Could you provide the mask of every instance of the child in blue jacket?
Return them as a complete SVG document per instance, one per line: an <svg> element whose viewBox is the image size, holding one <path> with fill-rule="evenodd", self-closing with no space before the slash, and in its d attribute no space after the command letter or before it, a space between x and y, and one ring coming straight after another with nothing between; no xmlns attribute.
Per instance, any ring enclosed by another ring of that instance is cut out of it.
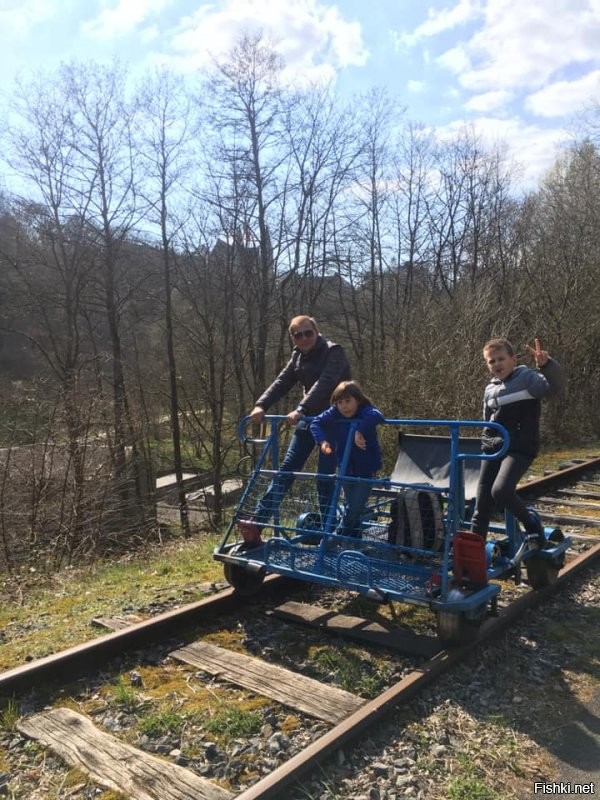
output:
<svg viewBox="0 0 600 800"><path fill-rule="evenodd" d="M351 425L344 424L344 420L358 422L355 428L349 457L344 475L354 478L374 478L382 465L382 456L375 426L384 421L384 416L372 403L357 382L352 380L339 383L331 395L331 406L312 420L310 430L322 453L327 454L334 453L339 467L343 458ZM361 517L372 487L372 481L342 481L345 503L343 519L338 534L361 537Z"/></svg>

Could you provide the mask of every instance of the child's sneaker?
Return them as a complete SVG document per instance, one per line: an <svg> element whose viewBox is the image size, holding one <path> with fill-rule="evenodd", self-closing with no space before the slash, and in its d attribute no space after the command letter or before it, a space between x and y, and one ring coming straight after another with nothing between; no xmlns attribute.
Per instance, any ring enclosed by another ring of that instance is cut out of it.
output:
<svg viewBox="0 0 600 800"><path fill-rule="evenodd" d="M261 536L262 527L258 523L252 520L238 520L238 528L242 537L245 549L255 548L261 546L263 543Z"/></svg>
<svg viewBox="0 0 600 800"><path fill-rule="evenodd" d="M546 544L546 539L544 531L544 526L536 510L528 509L530 517L530 522L526 527L525 534L530 544L535 544L538 548L543 549Z"/></svg>

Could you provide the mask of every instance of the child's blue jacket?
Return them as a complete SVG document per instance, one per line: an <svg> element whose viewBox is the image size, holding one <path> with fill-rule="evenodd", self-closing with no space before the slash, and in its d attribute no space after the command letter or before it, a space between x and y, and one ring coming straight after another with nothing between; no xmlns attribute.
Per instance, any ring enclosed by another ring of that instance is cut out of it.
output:
<svg viewBox="0 0 600 800"><path fill-rule="evenodd" d="M349 422L358 422L357 430L364 436L367 445L365 450L356 446L353 441L346 472L349 476L358 477L372 477L382 467L382 455L376 431L376 426L385 420L384 416L379 410L372 406L364 406L359 408L355 416L351 418L345 418L334 405L326 410L313 419L310 425L310 431L319 446L324 440L331 444L339 463L342 459L350 427Z"/></svg>

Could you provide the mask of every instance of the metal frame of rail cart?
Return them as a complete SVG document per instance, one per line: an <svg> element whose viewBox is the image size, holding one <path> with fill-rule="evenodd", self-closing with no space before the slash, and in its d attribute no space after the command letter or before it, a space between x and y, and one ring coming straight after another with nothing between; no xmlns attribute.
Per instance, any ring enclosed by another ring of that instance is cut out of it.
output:
<svg viewBox="0 0 600 800"><path fill-rule="evenodd" d="M238 593L250 596L258 591L266 574L280 574L304 581L356 591L378 602L396 601L429 607L436 616L438 637L446 644L456 644L474 639L487 613L496 613L500 585L493 580L510 576L520 583L522 565L532 588L539 589L555 581L571 542L558 528L544 528L544 543L523 534L511 513L505 513L502 524L491 524L487 542L469 529L480 461L502 457L508 448L508 432L495 422L400 419L387 419L378 430L391 426L398 443L398 458L391 474L374 480L362 520L360 537L337 534L343 503L343 481L362 481L345 475L357 423L340 422L348 427L346 447L336 476L327 476L312 472L284 473L278 468L284 417L269 414L261 426L264 436L248 436L249 417L240 423L240 436L245 445L255 449L256 462L221 544L214 550L214 558L224 563L225 577ZM251 520L262 495L283 476L294 481L283 495L272 518L258 527ZM479 448L478 428L496 428L504 443L496 454L484 455ZM329 479L328 502L321 512L317 487L318 479ZM435 510L436 521L425 520L422 499ZM259 537L249 541L247 530L259 531ZM428 431L423 436L412 431L420 428ZM413 523L422 528L416 536ZM402 535L398 536L401 515Z"/></svg>

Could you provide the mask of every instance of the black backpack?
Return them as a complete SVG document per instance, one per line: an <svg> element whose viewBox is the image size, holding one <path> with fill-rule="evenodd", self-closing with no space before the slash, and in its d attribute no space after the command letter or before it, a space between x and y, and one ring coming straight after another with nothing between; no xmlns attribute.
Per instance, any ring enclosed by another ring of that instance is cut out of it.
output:
<svg viewBox="0 0 600 800"><path fill-rule="evenodd" d="M388 543L423 550L439 551L443 546L445 531L443 517L442 497L438 492L419 489L403 489L398 492L398 496L391 501L390 509L391 519L388 529Z"/></svg>

